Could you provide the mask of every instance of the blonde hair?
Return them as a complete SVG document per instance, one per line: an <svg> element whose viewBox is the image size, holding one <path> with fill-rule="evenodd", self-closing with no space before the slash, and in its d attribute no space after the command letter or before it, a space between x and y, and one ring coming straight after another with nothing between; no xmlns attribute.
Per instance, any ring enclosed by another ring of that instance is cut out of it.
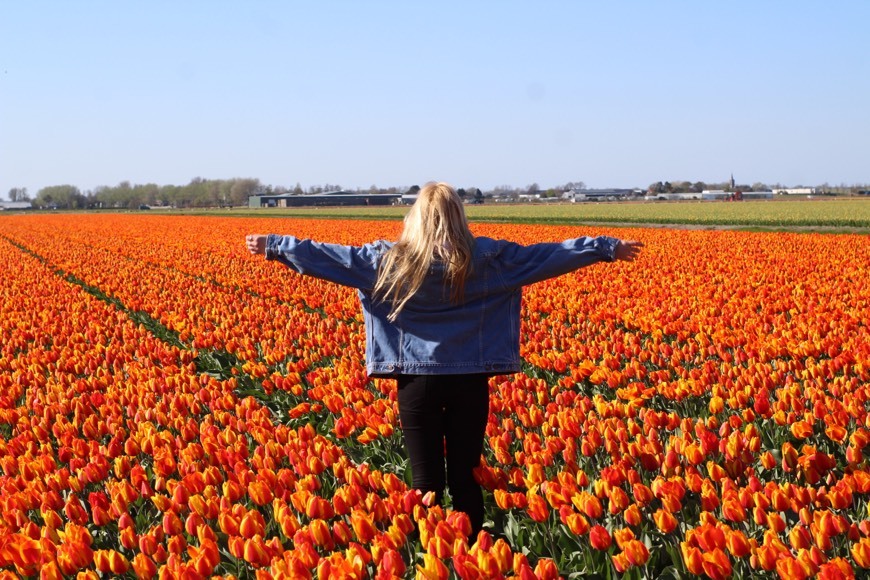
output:
<svg viewBox="0 0 870 580"><path fill-rule="evenodd" d="M450 289L450 300L458 304L464 296L465 282L472 269L472 251L475 239L470 231L462 202L456 192L449 184L429 182L419 191L418 198L405 218L403 231L395 245L386 252L381 263L373 293L375 297L392 303L389 320L394 321L407 302L419 289L433 264L439 263L444 265L444 285Z"/></svg>

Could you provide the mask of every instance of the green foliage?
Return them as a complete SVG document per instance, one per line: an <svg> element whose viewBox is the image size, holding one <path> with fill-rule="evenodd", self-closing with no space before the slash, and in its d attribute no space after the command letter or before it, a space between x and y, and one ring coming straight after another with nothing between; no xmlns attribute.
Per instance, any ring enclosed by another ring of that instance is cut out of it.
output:
<svg viewBox="0 0 870 580"><path fill-rule="evenodd" d="M34 203L38 208L61 209L81 209L87 207L86 200L77 187L70 185L59 185L42 188L38 193Z"/></svg>
<svg viewBox="0 0 870 580"><path fill-rule="evenodd" d="M124 181L115 186L101 186L90 192L84 194L75 187L70 185L49 186L40 190L35 201L36 206L45 209L136 209L142 206L162 206L182 208L205 207L247 206L249 197L262 188L259 180L251 178L236 178L225 180L207 180L200 178L195 178L186 186L147 184L134 184Z"/></svg>

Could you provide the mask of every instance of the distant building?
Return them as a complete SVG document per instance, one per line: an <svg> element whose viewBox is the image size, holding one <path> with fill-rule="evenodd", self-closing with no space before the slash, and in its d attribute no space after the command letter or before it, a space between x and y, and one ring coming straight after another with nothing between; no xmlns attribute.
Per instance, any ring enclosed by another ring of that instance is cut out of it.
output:
<svg viewBox="0 0 870 580"><path fill-rule="evenodd" d="M692 200L715 199L719 199L719 197L706 197L704 196L706 192L698 193L694 192L674 193L663 192L661 193L651 193L644 196L644 200L650 201L651 200Z"/></svg>
<svg viewBox="0 0 870 580"><path fill-rule="evenodd" d="M715 201L720 200L733 199L734 193L722 190L705 190L700 193L689 192L687 193L650 193L643 198L648 201L663 200L669 200L673 201L682 200L694 200ZM770 191L759 191L757 192L741 192L740 198L744 199L771 199L774 193Z"/></svg>
<svg viewBox="0 0 870 580"><path fill-rule="evenodd" d="M817 192L816 188L777 188L772 191L773 194L780 195L815 195Z"/></svg>
<svg viewBox="0 0 870 580"><path fill-rule="evenodd" d="M636 190L628 189L619 189L612 188L608 189L592 189L570 190L563 193L561 197L565 200L573 202L590 201L614 201L624 199L636 194Z"/></svg>
<svg viewBox="0 0 870 580"><path fill-rule="evenodd" d="M731 193L724 190L704 190L701 194L701 199L706 200L723 200L729 197Z"/></svg>
<svg viewBox="0 0 870 580"><path fill-rule="evenodd" d="M249 207L254 208L269 207L274 208L301 207L352 206L382 206L393 205L399 202L403 196L399 194L376 194L342 191L317 194L300 195L284 194L277 194L257 195L249 197Z"/></svg>
<svg viewBox="0 0 870 580"><path fill-rule="evenodd" d="M0 201L0 210L8 210L12 211L19 210L27 210L32 209L32 201Z"/></svg>

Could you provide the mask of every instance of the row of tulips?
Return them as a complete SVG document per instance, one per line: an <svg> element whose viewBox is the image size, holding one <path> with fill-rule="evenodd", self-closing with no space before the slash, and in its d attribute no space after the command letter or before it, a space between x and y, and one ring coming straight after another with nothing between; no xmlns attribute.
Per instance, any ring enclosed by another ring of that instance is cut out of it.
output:
<svg viewBox="0 0 870 580"><path fill-rule="evenodd" d="M348 473L372 471L362 464L401 469L384 451L399 448L392 384L364 376L362 327L353 291L296 275L245 255L239 241L246 232L278 230L340 243L364 243L374 236L395 237L394 223L239 220L138 216L17 216L2 223L12 260L30 251L50 274L54 269L169 328L184 347L149 355L150 397L130 361L106 347L123 343L68 324L88 348L57 350L57 341L39 342L32 329L16 336L16 356L35 345L80 378L122 374L134 392L109 392L107 381L89 390L102 393L107 403L63 407L70 424L90 420L81 441L123 440L121 471L85 484L109 497L106 481L122 477L135 489L145 481L153 492L147 510L138 507L136 534L170 505L154 499L197 473L211 475L195 495L213 508L171 510L185 523L185 549L153 534L160 556L100 538L100 563L144 555L167 566L215 561L213 571L232 574L229 565L323 573L373 574L389 561L390 573L469 577L531 573L523 548L540 576L612 570L636 577L688 572L715 577L758 575L846 577L870 565L866 497L870 491L863 451L868 441L868 242L862 237L655 230L616 233L646 241L648 254L635 265L596 267L531 287L525 292L522 351L529 364L524 374L494 378L486 448L478 479L492 495L489 517L502 540L468 545L461 536L461 518L423 505L397 477L379 476L391 489L373 483L347 510ZM528 242L584 234L574 227L476 226L476 233ZM228 353L234 375L221 381L197 371L196 363L207 352ZM265 534L236 535L231 522L245 518L235 504L262 515ZM55 465L70 466L79 455L52 442L76 436L62 429L47 434ZM379 536L365 537L351 524L367 514ZM104 322L125 314L101 302ZM227 497L229 481L245 490L234 502ZM3 406L26 416L18 395ZM283 524L291 512L304 536ZM215 539L201 538L196 523L214 531ZM106 508L88 494L83 509ZM302 434L303 444L288 448L289 434ZM389 557L377 539L390 535ZM124 425L124 433L111 433L109 425ZM18 272L15 284L33 285ZM95 523L69 521L91 531ZM8 422L11 442L19 427ZM186 524L194 512L205 521Z"/></svg>

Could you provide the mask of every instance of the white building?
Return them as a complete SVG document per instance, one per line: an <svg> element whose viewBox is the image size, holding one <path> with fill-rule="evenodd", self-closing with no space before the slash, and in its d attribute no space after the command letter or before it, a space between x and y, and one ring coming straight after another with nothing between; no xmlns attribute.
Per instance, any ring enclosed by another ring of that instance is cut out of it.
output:
<svg viewBox="0 0 870 580"><path fill-rule="evenodd" d="M635 190L627 189L586 189L576 190L572 189L563 193L561 199L573 202L590 201L614 201L624 199L637 193Z"/></svg>
<svg viewBox="0 0 870 580"><path fill-rule="evenodd" d="M775 189L771 192L776 195L815 195L817 192L815 188L778 188L780 189Z"/></svg>
<svg viewBox="0 0 870 580"><path fill-rule="evenodd" d="M32 201L18 201L14 202L10 201L0 201L0 210L27 210L32 209Z"/></svg>

